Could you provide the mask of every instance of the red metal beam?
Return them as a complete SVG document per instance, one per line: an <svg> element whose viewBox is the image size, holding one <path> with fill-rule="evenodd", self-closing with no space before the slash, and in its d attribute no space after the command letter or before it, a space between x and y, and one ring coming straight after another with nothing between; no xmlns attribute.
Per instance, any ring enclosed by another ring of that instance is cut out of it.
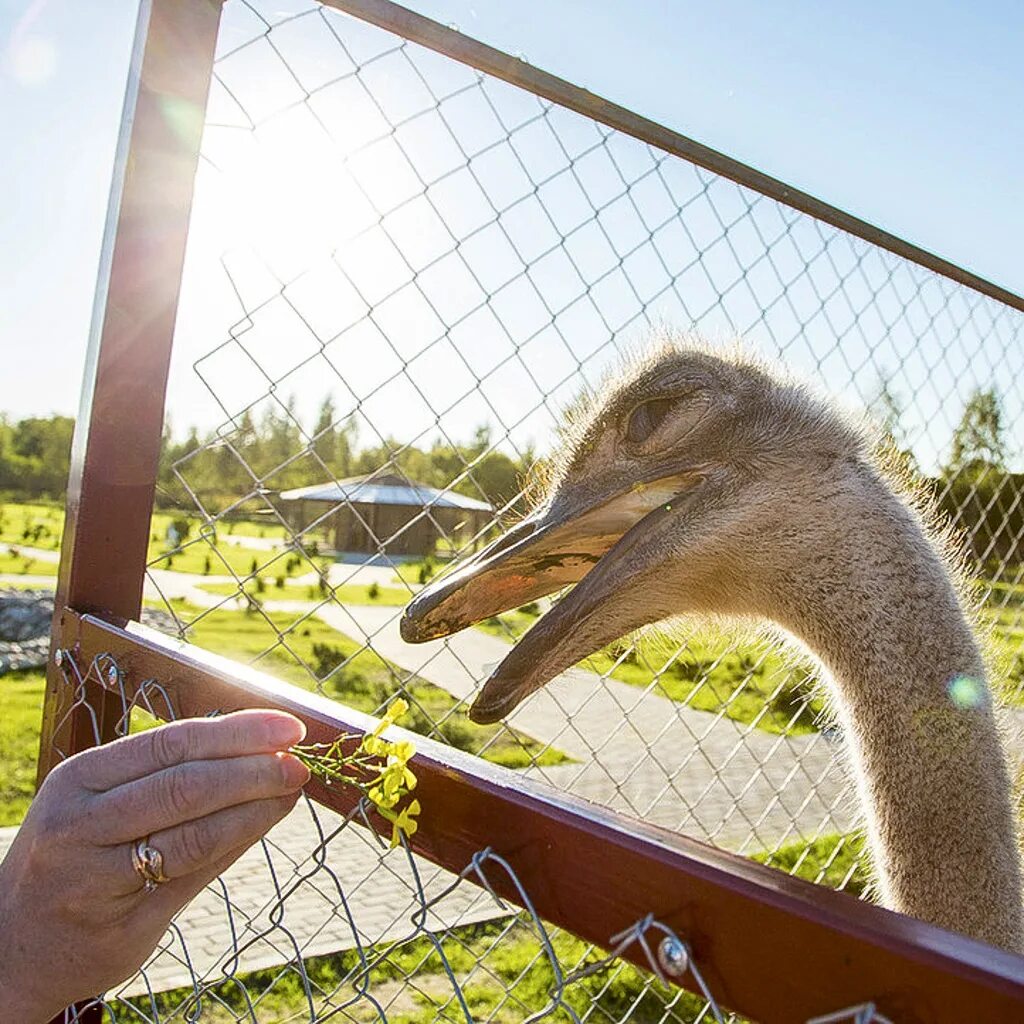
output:
<svg viewBox="0 0 1024 1024"><path fill-rule="evenodd" d="M414 851L451 870L460 871L478 850L489 846L511 863L542 918L606 947L610 936L651 913L689 942L699 967L719 1003L764 1023L801 1021L845 1006L874 1001L880 1011L901 1024L960 1024L964 1021L1024 1021L1024 959L808 883L685 837L635 821L562 793L444 745L416 736L417 794L424 809ZM312 742L330 741L340 732L364 732L375 719L133 623L119 628L95 617L66 614L62 643L83 666L103 652L117 659L129 695L150 678L164 687L179 717L258 706L282 707L305 720ZM343 813L352 809L353 797L343 789L310 784L312 797ZM495 878L498 893L516 902L512 886ZM625 955L643 968L647 963L635 948Z"/></svg>
<svg viewBox="0 0 1024 1024"><path fill-rule="evenodd" d="M68 606L130 618L139 616L163 422L165 392L197 162L221 9L221 0L143 0L140 6L102 252L79 412L75 429L53 629L59 632L62 609ZM77 708L69 714L59 672L49 666L38 773L40 782L58 758L58 749L66 753L83 749L96 741L93 720ZM92 693L101 740L110 739L118 711L101 693Z"/></svg>

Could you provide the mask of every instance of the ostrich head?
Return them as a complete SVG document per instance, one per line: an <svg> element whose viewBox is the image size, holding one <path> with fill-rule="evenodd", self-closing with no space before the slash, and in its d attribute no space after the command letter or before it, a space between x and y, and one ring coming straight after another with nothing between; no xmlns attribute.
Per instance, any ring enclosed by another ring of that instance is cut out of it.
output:
<svg viewBox="0 0 1024 1024"><path fill-rule="evenodd" d="M507 534L418 594L402 619L402 637L413 642L432 639L575 584L518 643L486 683L470 713L476 722L494 722L564 669L620 637L649 623L692 612L769 617L786 624L787 604L807 599L798 588L828 528L828 486L821 481L840 464L848 463L850 487L865 467L862 435L801 386L775 376L749 360L666 343L609 380L596 397L570 415L562 443L549 468L547 485L533 512Z"/></svg>

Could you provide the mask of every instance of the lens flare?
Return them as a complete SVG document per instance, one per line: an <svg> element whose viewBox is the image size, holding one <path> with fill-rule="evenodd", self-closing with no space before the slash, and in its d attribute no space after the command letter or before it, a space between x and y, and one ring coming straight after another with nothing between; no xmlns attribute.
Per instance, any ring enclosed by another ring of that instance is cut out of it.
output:
<svg viewBox="0 0 1024 1024"><path fill-rule="evenodd" d="M967 675L958 675L951 680L948 686L948 691L953 704L961 710L975 709L981 707L985 700L985 686L981 680Z"/></svg>

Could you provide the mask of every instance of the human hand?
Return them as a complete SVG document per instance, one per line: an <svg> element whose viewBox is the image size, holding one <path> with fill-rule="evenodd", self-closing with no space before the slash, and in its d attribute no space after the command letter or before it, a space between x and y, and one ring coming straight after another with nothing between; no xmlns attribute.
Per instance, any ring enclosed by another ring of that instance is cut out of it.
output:
<svg viewBox="0 0 1024 1024"><path fill-rule="evenodd" d="M43 1024L68 1005L103 992L128 977L145 962L176 912L291 810L310 772L287 748L301 741L306 729L299 720L281 711L248 710L210 719L183 720L76 754L55 768L42 785L0 869L0 1024ZM166 881L147 893L132 861L134 841L146 838L162 855Z"/></svg>

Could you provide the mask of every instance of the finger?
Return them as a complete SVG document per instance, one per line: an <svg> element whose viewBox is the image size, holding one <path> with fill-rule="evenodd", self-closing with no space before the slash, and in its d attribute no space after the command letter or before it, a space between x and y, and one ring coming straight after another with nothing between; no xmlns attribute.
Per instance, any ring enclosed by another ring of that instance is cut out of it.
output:
<svg viewBox="0 0 1024 1024"><path fill-rule="evenodd" d="M164 875L171 880L180 879L209 869L231 851L256 841L285 816L294 806L299 793L234 806L153 834L147 842L162 854ZM125 892L137 891L141 888L139 877L132 866L131 843L123 843L117 848L118 874L124 880Z"/></svg>
<svg viewBox="0 0 1024 1024"><path fill-rule="evenodd" d="M76 755L80 783L95 791L105 791L150 774L188 761L225 758L286 749L299 742L305 734L305 725L292 715L276 710L253 709L237 712L216 718L182 720L118 740Z"/></svg>
<svg viewBox="0 0 1024 1024"><path fill-rule="evenodd" d="M184 822L204 817L231 806L285 795L301 788L309 780L309 770L293 754L273 753L189 762L171 767L106 791L93 798L93 829L98 845L110 846L137 839Z"/></svg>

